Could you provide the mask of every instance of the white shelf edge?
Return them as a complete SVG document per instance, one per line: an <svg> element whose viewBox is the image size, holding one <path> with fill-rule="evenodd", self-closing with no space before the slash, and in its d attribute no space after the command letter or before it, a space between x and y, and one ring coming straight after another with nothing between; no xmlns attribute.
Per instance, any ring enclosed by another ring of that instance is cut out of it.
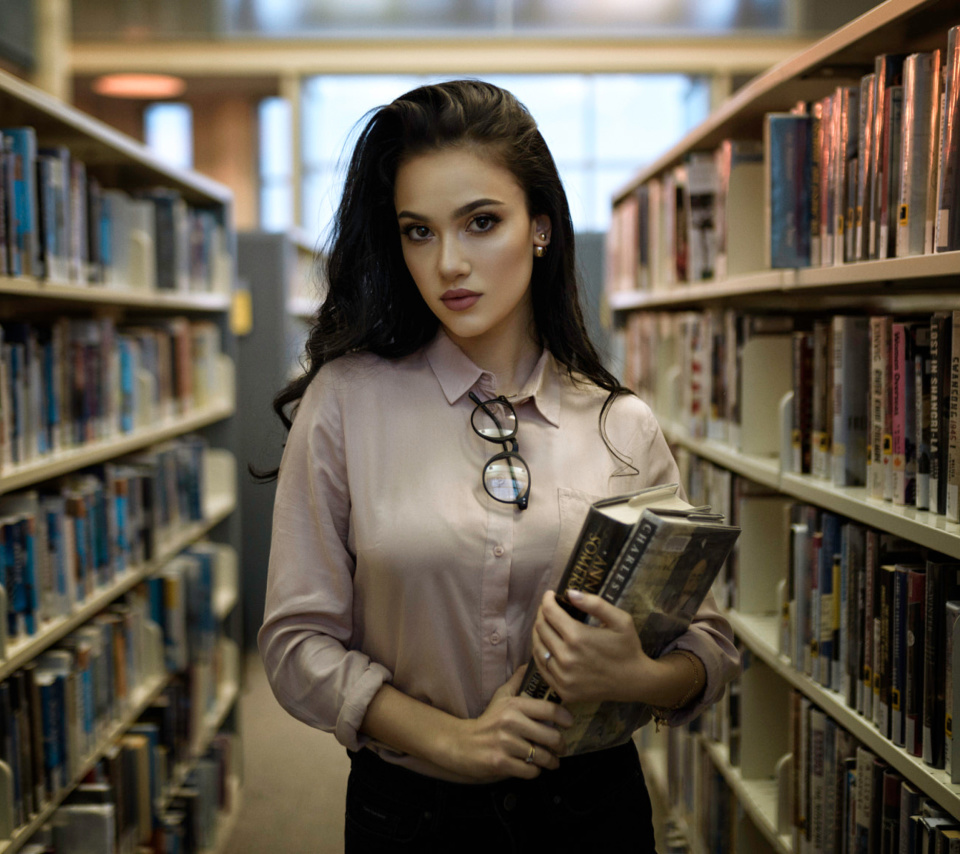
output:
<svg viewBox="0 0 960 854"><path fill-rule="evenodd" d="M208 532L217 524L231 514L236 507L236 495L215 495L205 502L205 519L200 522L191 523L174 532L167 541L161 545L161 550L157 557L138 567L131 567L108 588L96 591L94 595L70 615L49 622L40 629L37 634L10 645L7 657L0 661L0 682L9 677L12 673L75 629L79 628L113 601L154 573L178 553Z"/></svg>
<svg viewBox="0 0 960 854"><path fill-rule="evenodd" d="M121 719L113 723L109 730L100 740L90 755L82 760L78 772L71 781L49 799L41 810L32 817L30 821L18 828L10 839L0 841L0 854L11 854L21 848L53 815L66 796L78 785L110 746L134 723L160 693L167 684L169 677L165 674L138 689L135 699Z"/></svg>
<svg viewBox="0 0 960 854"><path fill-rule="evenodd" d="M781 478L779 459L743 454L729 444L711 439L690 437L687 432L675 425L670 425L663 423L662 428L668 441L680 445L692 452L721 466L769 487L779 489Z"/></svg>
<svg viewBox="0 0 960 854"><path fill-rule="evenodd" d="M794 854L790 834L779 834L776 814L779 792L776 780L751 780L743 778L738 769L730 764L727 746L707 738L700 739L714 765L734 792L744 811L767 841L780 854Z"/></svg>
<svg viewBox="0 0 960 854"><path fill-rule="evenodd" d="M222 400L213 405L170 420L162 426L111 437L66 450L54 455L47 455L23 464L11 466L8 472L0 474L0 494L18 489L92 465L103 462L225 419L234 413L234 401Z"/></svg>
<svg viewBox="0 0 960 854"><path fill-rule="evenodd" d="M610 310L622 312L676 308L753 296L781 294L798 294L815 289L821 295L834 291L842 294L849 286L891 281L921 281L928 278L960 276L960 250L949 252L879 260L861 261L849 264L795 269L773 269L709 282L687 283L646 291L616 291L606 296Z"/></svg>
<svg viewBox="0 0 960 854"><path fill-rule="evenodd" d="M287 302L287 310L288 314L301 319L308 320L312 320L319 306L318 301L307 297L299 296L289 298Z"/></svg>
<svg viewBox="0 0 960 854"><path fill-rule="evenodd" d="M960 819L960 785L950 784L945 770L929 768L920 758L912 756L881 735L872 722L868 721L847 705L840 694L829 690L794 668L789 659L779 653L771 640L771 635L776 636L779 617L752 617L729 611L727 616L736 633L752 652L787 682L801 692L884 761L921 789L955 817Z"/></svg>
<svg viewBox="0 0 960 854"><path fill-rule="evenodd" d="M692 438L679 428L662 421L662 429L669 442L679 445L711 462L795 499L812 504L868 526L890 532L913 542L919 542L949 557L960 558L960 524L948 521L944 516L889 502L867 499L865 487L838 487L823 479L781 471L777 458L763 458L742 454L730 445L714 440Z"/></svg>
<svg viewBox="0 0 960 854"><path fill-rule="evenodd" d="M0 293L12 296L58 300L64 300L133 307L144 307L171 310L223 312L230 308L230 295L214 292L182 292L113 287L96 284L86 284L58 282L26 277L0 276Z"/></svg>

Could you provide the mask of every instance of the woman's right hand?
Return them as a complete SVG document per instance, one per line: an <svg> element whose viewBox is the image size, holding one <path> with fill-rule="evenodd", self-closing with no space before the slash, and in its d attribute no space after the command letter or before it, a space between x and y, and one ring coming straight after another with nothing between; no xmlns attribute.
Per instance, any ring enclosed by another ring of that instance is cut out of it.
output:
<svg viewBox="0 0 960 854"><path fill-rule="evenodd" d="M458 719L449 734L450 740L445 751L450 770L481 782L487 782L512 777L531 779L539 775L541 769L556 769L563 750L563 739L560 729L569 727L574 722L571 713L557 704L524 696L517 696L525 668L521 667L494 695L484 712L477 719ZM526 761L532 755L532 761Z"/></svg>

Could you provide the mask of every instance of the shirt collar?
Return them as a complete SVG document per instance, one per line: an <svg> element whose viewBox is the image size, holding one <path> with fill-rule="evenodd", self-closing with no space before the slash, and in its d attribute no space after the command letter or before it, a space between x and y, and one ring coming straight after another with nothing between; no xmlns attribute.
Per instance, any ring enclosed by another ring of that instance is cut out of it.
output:
<svg viewBox="0 0 960 854"><path fill-rule="evenodd" d="M452 405L474 388L484 398L494 395L494 375L480 368L449 338L441 327L434 339L424 350L426 360L435 374L448 403ZM517 396L511 398L511 402L517 405L529 399L543 418L555 427L559 427L560 399L560 386L559 367L549 350L544 349L530 376Z"/></svg>

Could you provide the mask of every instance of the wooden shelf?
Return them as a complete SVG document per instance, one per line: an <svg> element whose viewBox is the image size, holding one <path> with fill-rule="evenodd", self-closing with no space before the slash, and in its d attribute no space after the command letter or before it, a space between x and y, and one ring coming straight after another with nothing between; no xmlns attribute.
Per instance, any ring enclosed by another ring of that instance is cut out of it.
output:
<svg viewBox="0 0 960 854"><path fill-rule="evenodd" d="M951 784L945 771L932 768L894 744L879 733L872 723L847 706L841 694L829 690L794 668L790 659L778 652L779 617L753 617L729 610L727 616L737 635L756 656L762 660L784 680L801 692L870 750L936 801L953 816L960 819L960 786Z"/></svg>
<svg viewBox="0 0 960 854"><path fill-rule="evenodd" d="M55 282L27 277L16 277L0 276L0 294L33 299L55 300L59 303L68 302L170 311L222 313L230 308L230 295L219 293L189 292L175 292Z"/></svg>

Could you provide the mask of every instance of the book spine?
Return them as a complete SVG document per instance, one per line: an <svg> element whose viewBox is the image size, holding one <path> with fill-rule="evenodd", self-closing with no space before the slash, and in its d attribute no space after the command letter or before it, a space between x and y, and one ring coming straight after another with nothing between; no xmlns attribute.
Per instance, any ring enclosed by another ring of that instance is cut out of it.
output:
<svg viewBox="0 0 960 854"><path fill-rule="evenodd" d="M882 181L879 185L881 195L878 225L878 257L884 259L896 256L897 216L899 207L902 179L901 173L902 145L902 121L904 90L902 86L894 85L887 90L884 114Z"/></svg>
<svg viewBox="0 0 960 854"><path fill-rule="evenodd" d="M908 571L907 592L907 616L906 637L907 641L906 670L906 699L904 727L905 748L912 755L922 757L922 719L923 699L924 631L925 586L926 578L925 567L915 566Z"/></svg>
<svg viewBox="0 0 960 854"><path fill-rule="evenodd" d="M853 486L865 484L866 479L867 402L865 394L859 393L867 388L868 376L868 320L863 316L835 316L833 320L833 439L832 448L833 470L832 482L838 486Z"/></svg>
<svg viewBox="0 0 960 854"><path fill-rule="evenodd" d="M915 502L917 509L924 510L930 509L930 483L931 455L930 440L931 394L930 328L929 323L921 323L915 327L914 380L914 393L916 436L916 479Z"/></svg>
<svg viewBox="0 0 960 854"><path fill-rule="evenodd" d="M907 504L907 413L908 409L907 392L907 324L897 322L892 325L891 346L891 383L892 453L893 503L901 506Z"/></svg>
<svg viewBox="0 0 960 854"><path fill-rule="evenodd" d="M896 250L898 256L918 255L933 250L933 219L928 214L931 192L936 192L934 188L939 96L939 50L928 53L913 54L906 58L903 67L904 94L900 205Z"/></svg>
<svg viewBox="0 0 960 854"><path fill-rule="evenodd" d="M887 385L885 373L887 362L886 354L889 349L888 331L889 327L889 318L884 316L874 316L869 319L870 342L870 377L869 381L870 413L868 472L868 496L881 501L884 496L884 452L885 414L884 399Z"/></svg>
<svg viewBox="0 0 960 854"><path fill-rule="evenodd" d="M923 749L922 757L924 762L934 768L944 768L943 720L945 712L943 687L945 660L941 652L944 648L946 640L944 602L960 597L960 564L937 562L929 559L926 565L924 661Z"/></svg>
<svg viewBox="0 0 960 854"><path fill-rule="evenodd" d="M878 533L874 530L867 530L864 557L864 576L865 580L864 593L863 622L864 626L862 652L862 686L861 699L857 710L868 720L873 720L874 648L874 622L876 578L878 573L879 550Z"/></svg>
<svg viewBox="0 0 960 854"><path fill-rule="evenodd" d="M960 249L960 213L957 208L960 203L960 25L949 28L945 64L943 104L941 114L941 148L940 155L935 250L940 252Z"/></svg>
<svg viewBox="0 0 960 854"><path fill-rule="evenodd" d="M811 120L807 116L767 114L767 142L769 155L766 160L768 172L769 202L770 266L774 268L811 266L810 232L811 206L810 202Z"/></svg>
<svg viewBox="0 0 960 854"><path fill-rule="evenodd" d="M809 474L811 470L812 383L813 359L813 336L808 332L793 332L793 419L791 435L792 459L792 468L793 472Z"/></svg>
<svg viewBox="0 0 960 854"><path fill-rule="evenodd" d="M960 522L960 310L953 310L952 315L952 342L949 369L949 385L946 394L948 401L949 412L946 425L947 429L946 494L945 515L949 521Z"/></svg>
<svg viewBox="0 0 960 854"><path fill-rule="evenodd" d="M946 473L947 421L949 410L948 377L949 354L951 350L952 327L951 316L948 312L937 312L931 317L930 326L930 511L943 515L946 511Z"/></svg>
<svg viewBox="0 0 960 854"><path fill-rule="evenodd" d="M869 238L868 234L869 216L869 189L873 165L876 161L873 149L873 137L875 94L876 90L874 73L862 76L860 85L859 114L857 198L855 212L855 229L854 256L855 260L864 260L869 258Z"/></svg>
<svg viewBox="0 0 960 854"><path fill-rule="evenodd" d="M874 721L881 734L887 738L891 738L892 731L891 722L892 632L894 580L895 570L893 565L882 565L877 587L879 606L875 619L874 703L875 707Z"/></svg>
<svg viewBox="0 0 960 854"><path fill-rule="evenodd" d="M904 715L906 696L906 662L907 646L906 635L907 613L907 577L908 570L906 566L897 565L894 572L892 606L891 635L891 682L890 695L891 717L891 740L898 746L905 747L905 720Z"/></svg>
<svg viewBox="0 0 960 854"><path fill-rule="evenodd" d="M957 735L954 731L954 719L960 710L957 704L957 699L960 695L960 635L960 600L951 600L944 603L945 617L945 668L944 691L945 698L944 719L944 764L945 770L952 784L960 784L960 754L958 750Z"/></svg>
<svg viewBox="0 0 960 854"><path fill-rule="evenodd" d="M831 324L826 321L816 321L813 327L813 383L812 408L811 463L813 476L829 479L831 474L831 434L833 427L830 415L832 376Z"/></svg>

